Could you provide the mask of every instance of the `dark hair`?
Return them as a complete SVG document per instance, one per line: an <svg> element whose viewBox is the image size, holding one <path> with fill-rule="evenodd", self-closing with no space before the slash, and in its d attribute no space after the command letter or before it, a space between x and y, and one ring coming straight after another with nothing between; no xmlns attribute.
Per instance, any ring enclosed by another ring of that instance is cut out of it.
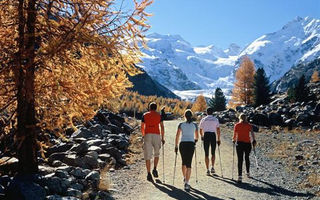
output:
<svg viewBox="0 0 320 200"><path fill-rule="evenodd" d="M184 114L185 117L188 123L190 123L194 120L192 118L193 114L191 110L189 109L187 109Z"/></svg>
<svg viewBox="0 0 320 200"><path fill-rule="evenodd" d="M207 109L207 113L208 115L212 115L214 110L213 109L212 107L208 107Z"/></svg>
<svg viewBox="0 0 320 200"><path fill-rule="evenodd" d="M149 105L149 110L155 111L156 109L157 111L157 104L155 102L151 102Z"/></svg>

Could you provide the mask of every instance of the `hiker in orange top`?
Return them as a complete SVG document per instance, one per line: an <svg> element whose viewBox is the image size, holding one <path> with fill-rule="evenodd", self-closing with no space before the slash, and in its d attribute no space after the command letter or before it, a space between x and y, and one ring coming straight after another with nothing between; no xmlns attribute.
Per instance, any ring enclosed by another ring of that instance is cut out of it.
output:
<svg viewBox="0 0 320 200"><path fill-rule="evenodd" d="M143 138L144 144L143 143L144 153L144 158L146 163L147 173L147 180L153 182L152 174L157 179L158 175L157 167L159 159L161 144L161 142L163 146L165 142L164 137L164 127L163 122L161 116L157 111L156 113L157 106L155 102L151 102L149 105L149 112L144 113L141 123L141 130ZM150 170L151 172L151 160L152 156L154 150L154 168L151 175Z"/></svg>
<svg viewBox="0 0 320 200"><path fill-rule="evenodd" d="M256 146L256 142L252 127L247 121L247 117L244 113L239 116L239 123L238 123L234 126L233 143L237 144L236 145L236 148L238 160L238 182L242 182L242 171L243 159L243 155L245 155L246 170L246 174L249 179L250 177L250 171L249 173L250 168L250 164L249 155L251 151L251 140L254 148ZM250 138L250 134L251 132L251 136Z"/></svg>

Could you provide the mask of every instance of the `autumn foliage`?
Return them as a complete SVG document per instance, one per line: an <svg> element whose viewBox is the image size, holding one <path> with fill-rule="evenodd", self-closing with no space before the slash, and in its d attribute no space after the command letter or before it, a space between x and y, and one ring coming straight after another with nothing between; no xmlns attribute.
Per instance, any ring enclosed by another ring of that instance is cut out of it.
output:
<svg viewBox="0 0 320 200"><path fill-rule="evenodd" d="M253 92L255 68L254 64L250 59L248 56L244 56L238 69L236 72L236 77L235 75L236 80L234 84L234 87L232 91L232 97L229 103L230 108L231 107L235 107L239 105L248 105L253 103Z"/></svg>
<svg viewBox="0 0 320 200"><path fill-rule="evenodd" d="M207 107L207 103L205 98L202 94L198 96L192 107L192 111L195 112L203 112L205 111Z"/></svg>
<svg viewBox="0 0 320 200"><path fill-rule="evenodd" d="M158 107L158 112L164 105L165 107L165 112L171 112L174 116L179 117L183 116L186 109L190 109L192 107L192 103L188 101L183 101L178 99L166 98L154 96L146 96L140 95L136 92L132 92L128 91L127 92L123 94L116 104L117 105L119 106L115 107L112 107L118 109L115 111L120 111L120 112L141 114L147 111L149 102L156 102L156 103Z"/></svg>
<svg viewBox="0 0 320 200"><path fill-rule="evenodd" d="M139 72L132 64L139 61L139 50L138 43L143 41L143 34L149 27L146 23L146 17L150 15L145 12L145 8L153 2L149 0L143 0L139 1L133 0L134 8L126 10L114 0L89 0L85 1L73 0L64 1L42 0L2 0L0 4L0 45L1 49L0 58L0 113L5 112L7 117L6 121L12 121L11 126L16 129L15 137L18 149L18 156L22 172L34 172L37 167L35 159L36 140L41 131L48 130L59 132L59 129L73 125L74 120L89 119L101 105L108 105L111 99L121 95L131 85L127 78L126 73L133 75Z"/></svg>

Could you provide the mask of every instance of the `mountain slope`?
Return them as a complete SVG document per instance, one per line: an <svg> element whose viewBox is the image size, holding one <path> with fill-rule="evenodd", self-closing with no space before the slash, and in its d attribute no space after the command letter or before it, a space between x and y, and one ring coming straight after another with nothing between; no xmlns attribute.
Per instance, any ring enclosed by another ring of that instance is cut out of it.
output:
<svg viewBox="0 0 320 200"><path fill-rule="evenodd" d="M139 94L147 96L152 96L154 95L159 97L174 98L180 98L172 92L170 90L151 78L144 70L140 69L140 70L144 73L133 76L128 76L129 80L133 83L134 86L128 90L135 91L137 91Z"/></svg>

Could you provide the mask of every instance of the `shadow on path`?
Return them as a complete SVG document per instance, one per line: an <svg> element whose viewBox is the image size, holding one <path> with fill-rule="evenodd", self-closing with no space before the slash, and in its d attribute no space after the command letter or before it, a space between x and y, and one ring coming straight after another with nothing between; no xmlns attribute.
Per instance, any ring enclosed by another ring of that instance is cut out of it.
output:
<svg viewBox="0 0 320 200"><path fill-rule="evenodd" d="M239 188L252 191L252 192L261 193L265 193L271 196L279 196L298 197L313 197L316 195L309 193L304 193L292 191L276 185L269 183L265 181L254 178L250 178L253 180L264 184L268 186L268 187L257 186L246 182L239 183L236 181L229 178L224 178L217 176L211 176L216 179L233 185Z"/></svg>
<svg viewBox="0 0 320 200"><path fill-rule="evenodd" d="M176 187L172 185L162 183L160 180L157 180L156 183L153 183L154 186L158 189L172 198L177 199L184 199L202 200L207 199L218 200L222 200L222 199L215 197L209 195L194 188L191 188L190 192L185 191Z"/></svg>

